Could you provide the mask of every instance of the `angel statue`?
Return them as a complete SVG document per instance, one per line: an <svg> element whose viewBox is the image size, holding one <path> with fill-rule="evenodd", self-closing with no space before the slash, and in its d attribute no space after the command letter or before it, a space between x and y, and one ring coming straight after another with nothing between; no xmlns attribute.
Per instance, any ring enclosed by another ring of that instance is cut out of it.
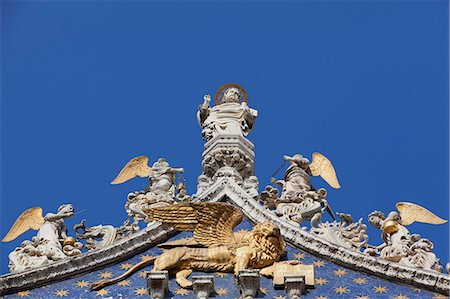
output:
<svg viewBox="0 0 450 299"><path fill-rule="evenodd" d="M250 232L233 232L233 228L237 226L243 219L243 215L239 208L226 203L214 202L192 202L184 204L161 207L145 210L149 218L169 225L180 231L193 231L193 238L178 240L158 245L167 249L157 257L140 262L123 274L111 280L100 280L91 285L91 290L97 290L126 278L143 267L153 264L153 271L168 270L170 274L175 274L177 283L184 288L192 287L192 282L187 279L193 271L212 272L232 272L237 275L243 269L258 269L270 266L284 256L286 252L286 245L280 233L279 227L271 222L266 222L255 225Z"/></svg>
<svg viewBox="0 0 450 299"><path fill-rule="evenodd" d="M81 253L82 244L78 242L72 237L67 237L67 230L64 222L64 218L72 217L74 213L74 207L70 204L63 204L58 209L58 213L47 213L44 218L42 208L36 207L28 209L19 216L7 234L1 242L9 242L15 239L30 229L38 230L37 234L31 241L25 240L22 244L9 254L9 268L11 272L18 272L42 266L61 259Z"/></svg>
<svg viewBox="0 0 450 299"><path fill-rule="evenodd" d="M257 116L257 111L248 107L247 100L248 102L247 94L243 88L237 84L225 84L220 88L216 94L216 105L210 108L211 96L206 94L203 99L203 104L199 106L199 110L197 114L198 121L202 128L202 135L204 140L208 141L219 134L247 136L253 127Z"/></svg>
<svg viewBox="0 0 450 299"><path fill-rule="evenodd" d="M364 253L372 255L379 255L384 259L411 267L442 272L442 267L438 259L435 254L431 252L434 246L432 242L424 238L417 234L411 234L405 226L409 225L416 221L431 224L442 224L448 221L437 216L422 206L413 203L403 202L397 202L396 207L399 212L391 211L386 218L381 211L374 211L369 214L369 222L375 227L382 230L382 238L384 243L378 246L374 246L368 245Z"/></svg>
<svg viewBox="0 0 450 299"><path fill-rule="evenodd" d="M311 164L308 159L297 153L292 157L284 155L283 159L292 163L285 172L283 180L277 180L271 177L271 182L276 186L281 186L282 190L281 197L276 199L272 196L277 193L273 191L273 187L266 187L266 191L261 194L262 203L269 202L265 205L272 208L276 207L276 214L286 219L300 223L305 220L309 219L313 219L314 216L319 217L326 209L334 220L335 218L326 199L327 190L323 188L316 190L311 183L310 176L321 176L332 188L339 189L340 187L335 170L330 160L316 151L312 156Z"/></svg>
<svg viewBox="0 0 450 299"><path fill-rule="evenodd" d="M143 209L164 205L172 204L174 203L175 191L174 183L176 178L176 173L184 172L184 168L172 168L164 158L159 158L150 168L148 165L149 159L145 156L140 156L132 159L127 163L117 176L111 183L114 185L123 183L138 176L148 178L150 183L143 191L128 194L128 200L125 207L129 216L134 218L135 222L142 220L146 220L147 216L143 211Z"/></svg>

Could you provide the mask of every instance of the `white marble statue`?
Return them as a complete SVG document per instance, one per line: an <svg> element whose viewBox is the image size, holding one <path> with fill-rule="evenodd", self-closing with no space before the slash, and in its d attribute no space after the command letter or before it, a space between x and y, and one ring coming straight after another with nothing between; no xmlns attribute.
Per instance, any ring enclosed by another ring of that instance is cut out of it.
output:
<svg viewBox="0 0 450 299"><path fill-rule="evenodd" d="M406 226L416 221L431 224L442 224L448 221L437 216L428 210L416 204L404 202L400 202L395 205L400 214L392 210L387 217L380 211L374 211L369 214L369 222L375 227L382 230L382 238L384 243L378 246L374 246L368 245L365 253L371 255L379 255L384 259L411 267L442 272L442 267L437 257L432 251L434 246L432 242L424 238L417 234L411 234Z"/></svg>
<svg viewBox="0 0 450 299"><path fill-rule="evenodd" d="M238 135L247 136L253 127L257 116L257 111L248 107L247 102L242 100L243 95L243 91L241 87L233 85L225 89L223 95L222 100L213 107L210 107L211 98L210 95L205 95L203 104L199 108L197 115L198 121L202 128L202 136L207 141L219 134L232 135Z"/></svg>
<svg viewBox="0 0 450 299"><path fill-rule="evenodd" d="M184 168L172 168L164 158L160 158L150 167L147 166L149 169L147 177L148 177L150 183L143 191L131 193L128 196L128 200L125 206L125 208L129 216L133 218L135 222L142 220L146 220L147 216L143 211L145 209L175 203L175 185L176 173L184 172ZM124 169L128 167L125 165Z"/></svg>
<svg viewBox="0 0 450 299"><path fill-rule="evenodd" d="M9 255L9 267L11 272L18 272L38 267L73 255L80 254L82 245L73 238L67 236L67 230L64 222L64 218L72 217L74 213L74 207L70 204L64 204L59 207L57 213L48 213L43 217L41 208L31 208L22 213L18 218L8 233L2 241L7 242L12 241L23 233L30 229L38 230L38 234L29 241L25 241L11 253Z"/></svg>
<svg viewBox="0 0 450 299"><path fill-rule="evenodd" d="M327 191L323 188L316 190L311 183L310 176L320 176L334 188L340 188L340 186L334 168L329 159L319 153L315 152L311 163L300 154L296 154L292 157L286 155L282 158L292 164L286 169L283 180L277 180L271 177L271 182L276 186L281 186L282 191L280 198L275 198L274 187L268 186L262 193L260 198L264 205L271 209L275 209L275 213L284 219L300 223L306 220L313 220L313 218L322 215L326 209L334 219L334 216L330 208L326 199Z"/></svg>

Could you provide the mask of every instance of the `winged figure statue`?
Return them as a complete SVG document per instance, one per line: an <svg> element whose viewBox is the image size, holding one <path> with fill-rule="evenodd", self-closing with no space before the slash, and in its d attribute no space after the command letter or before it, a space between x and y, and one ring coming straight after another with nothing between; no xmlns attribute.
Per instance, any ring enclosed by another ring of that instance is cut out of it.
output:
<svg viewBox="0 0 450 299"><path fill-rule="evenodd" d="M419 222L431 224L443 224L447 222L427 209L417 204L406 202L399 202L395 205L398 212L394 211L390 212L387 217L381 211L374 211L369 214L369 222L375 227L382 230L382 238L384 243L376 247L369 245L365 252L371 255L375 255L379 254L383 258L390 261L397 262L410 266L431 270L442 271L442 267L435 255L431 252L434 246L432 242L424 238L417 234L411 234L405 226L409 225L415 222Z"/></svg>
<svg viewBox="0 0 450 299"><path fill-rule="evenodd" d="M277 180L271 177L271 182L276 185L281 186L282 191L280 198L272 198L278 192L274 192L274 187L268 187L261 195L261 201L268 207L276 207L276 213L283 218L297 222L301 222L307 219L311 219L316 215L322 214L326 209L334 220L335 217L326 199L327 191L323 188L316 190L310 181L310 176L320 176L332 187L336 189L341 188L334 168L330 160L322 154L315 152L312 156L312 162L298 153L293 156L283 156L283 159L292 164L286 169L283 180Z"/></svg>
<svg viewBox="0 0 450 299"><path fill-rule="evenodd" d="M139 176L140 177L149 178L150 184L142 191L129 194L125 208L129 216L133 218L136 223L142 220L149 222L149 219L143 211L144 209L164 205L173 204L175 201L175 188L174 184L176 179L176 173L184 172L184 168L172 168L164 158L159 158L152 166L148 166L149 160L148 156L140 156L132 159L127 163L111 183L112 185L120 184Z"/></svg>
<svg viewBox="0 0 450 299"><path fill-rule="evenodd" d="M312 162L310 163L308 159L299 154L295 154L293 157L287 156L283 156L284 160L291 162L291 164L285 172L284 180L277 181L283 188L283 193L285 194L306 192L315 190L310 181L310 175L315 176L321 176L332 188L337 189L341 188L334 168L330 160L320 153L314 152L312 156Z"/></svg>
<svg viewBox="0 0 450 299"><path fill-rule="evenodd" d="M151 219L170 225L177 230L193 232L193 238L186 240L171 242L159 245L168 249L156 258L146 260L139 263L122 275L110 280L101 280L91 285L91 290L97 290L126 278L139 269L154 263L153 271L168 270L171 274L175 274L177 283L184 288L192 287L192 282L188 280L189 275L194 271L213 272L217 271L224 272L233 272L237 275L240 270L247 269L263 268L271 265L286 254L286 245L280 233L278 226L270 222L266 222L255 225L251 231L243 233L233 232L233 228L237 226L243 219L243 215L239 208L229 204L212 202L192 202L184 204L174 205L150 209L145 211Z"/></svg>
<svg viewBox="0 0 450 299"><path fill-rule="evenodd" d="M29 208L19 216L7 234L2 240L2 242L10 242L31 229L38 230L37 235L30 241L25 241L9 255L10 262L9 265L11 272L21 271L33 268L50 263L50 262L62 259L68 256L79 254L82 244L67 236L67 230L63 219L74 216L74 207L70 204L64 204L59 207L57 213L47 213L44 218L42 208L38 207Z"/></svg>

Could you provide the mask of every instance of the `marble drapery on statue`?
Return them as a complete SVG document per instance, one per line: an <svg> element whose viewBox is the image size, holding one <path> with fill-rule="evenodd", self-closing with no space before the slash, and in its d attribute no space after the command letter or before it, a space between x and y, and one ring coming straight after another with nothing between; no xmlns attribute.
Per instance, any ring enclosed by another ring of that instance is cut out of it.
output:
<svg viewBox="0 0 450 299"><path fill-rule="evenodd" d="M215 107L210 107L211 96L205 94L203 103L199 108L197 115L198 121L202 128L202 136L207 141L220 134L225 135L234 135L247 136L253 127L257 116L257 111L248 107L247 102L241 100L245 92L239 85L232 85L224 90L222 99Z"/></svg>
<svg viewBox="0 0 450 299"><path fill-rule="evenodd" d="M387 217L380 211L374 211L369 214L369 222L375 227L382 230L382 238L384 243L378 246L368 245L364 253L375 256L377 255L386 260L399 263L410 267L441 272L443 271L440 261L432 251L434 246L432 242L424 238L417 234L411 234L405 226L409 225L416 221L431 224L443 224L448 221L439 217L423 207L416 204L405 202L399 202L395 205L399 212L391 211Z"/></svg>
<svg viewBox="0 0 450 299"><path fill-rule="evenodd" d="M57 213L48 213L43 217L41 208L31 208L22 213L18 218L8 233L2 241L7 242L12 241L25 232L30 229L38 230L37 235L30 240L22 241L21 245L9 254L9 267L11 272L18 272L49 264L55 261L63 259L69 256L80 254L82 245L73 238L67 236L67 230L64 222L64 218L72 217L74 213L74 207L70 204L64 204L59 207Z"/></svg>
<svg viewBox="0 0 450 299"><path fill-rule="evenodd" d="M275 187L267 186L265 191L262 192L260 198L264 206L270 209L275 209L275 213L279 216L287 220L300 223L308 219L314 222L327 210L334 219L334 216L330 208L326 199L327 191L323 188L316 190L311 183L310 176L320 176L334 188L340 188L336 173L330 160L318 152L315 152L311 163L301 155L297 154L292 157L286 155L282 158L292 164L286 169L283 181L270 178ZM278 198L279 193L276 186L281 186L282 190L281 196Z"/></svg>

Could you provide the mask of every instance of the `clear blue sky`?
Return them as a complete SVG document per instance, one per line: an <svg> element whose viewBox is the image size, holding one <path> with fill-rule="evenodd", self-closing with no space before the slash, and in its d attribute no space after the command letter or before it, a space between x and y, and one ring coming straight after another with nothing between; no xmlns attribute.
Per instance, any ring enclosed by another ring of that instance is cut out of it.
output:
<svg viewBox="0 0 450 299"><path fill-rule="evenodd" d="M2 1L1 196L1 236L3 237L18 215L29 207L40 206L47 212L56 210L59 204L70 202L79 210L88 209L68 222L71 234L73 224L86 217L88 225L105 224L120 225L126 217L124 209L127 193L145 187L147 181L138 179L113 187L109 183L130 158L145 154L153 161L163 155L174 167L184 167L189 193L194 192L197 177L201 171L202 138L194 115L205 93L213 94L223 83L238 82L248 91L250 107L260 110L254 131L249 136L256 146L256 172L262 189L281 162L283 154L322 152L334 162L343 189L329 191L329 201L335 211L351 213L355 219L366 216L375 209L388 213L398 200L415 202L448 219L449 180L448 79L448 1L372 1L226 2L82 1ZM448 260L449 225L412 224L409 229L435 242L435 251L445 264ZM0 245L1 273L7 272L7 254L32 234L27 233L14 242ZM380 231L370 228L370 244L380 244ZM313 182L317 187L327 186L324 181L315 178Z"/></svg>

